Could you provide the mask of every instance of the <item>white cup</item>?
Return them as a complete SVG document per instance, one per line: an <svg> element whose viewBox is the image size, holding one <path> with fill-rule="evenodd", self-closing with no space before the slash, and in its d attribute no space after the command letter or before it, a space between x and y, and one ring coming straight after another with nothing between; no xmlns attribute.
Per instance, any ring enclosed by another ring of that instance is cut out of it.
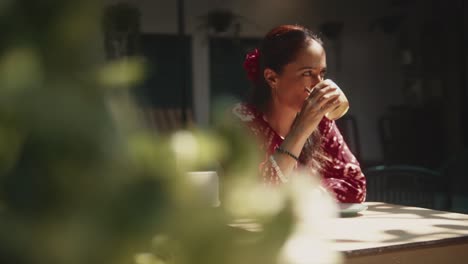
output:
<svg viewBox="0 0 468 264"><path fill-rule="evenodd" d="M325 115L328 119L332 120L336 120L340 118L346 114L349 109L349 103L344 93L341 91L340 95L338 99L339 101L339 105L333 110Z"/></svg>

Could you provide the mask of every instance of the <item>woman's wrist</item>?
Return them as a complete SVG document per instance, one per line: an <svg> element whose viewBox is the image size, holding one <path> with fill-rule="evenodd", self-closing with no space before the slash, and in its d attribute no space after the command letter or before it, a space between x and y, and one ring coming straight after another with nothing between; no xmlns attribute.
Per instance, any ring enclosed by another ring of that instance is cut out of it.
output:
<svg viewBox="0 0 468 264"><path fill-rule="evenodd" d="M299 157L288 150L284 149L284 148L280 146L276 148L276 152L279 153L286 155L287 155L293 159L297 162L299 162Z"/></svg>
<svg viewBox="0 0 468 264"><path fill-rule="evenodd" d="M298 124L292 127L290 133L289 132L288 137L290 136L296 141L303 142L305 143L307 139L311 135L314 130L308 127L306 127L300 124Z"/></svg>
<svg viewBox="0 0 468 264"><path fill-rule="evenodd" d="M280 148L289 152L295 156L298 157L300 154L306 141L309 136L300 126L294 126L288 134L282 143L280 147Z"/></svg>

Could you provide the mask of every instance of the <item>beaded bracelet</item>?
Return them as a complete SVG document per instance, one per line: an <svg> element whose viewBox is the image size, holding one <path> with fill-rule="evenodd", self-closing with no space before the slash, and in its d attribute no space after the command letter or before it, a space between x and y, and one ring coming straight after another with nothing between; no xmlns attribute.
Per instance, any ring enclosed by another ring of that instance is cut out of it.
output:
<svg viewBox="0 0 468 264"><path fill-rule="evenodd" d="M280 147L277 147L276 150L277 152L282 153L288 155L297 161L299 161L299 158L295 155L288 151Z"/></svg>

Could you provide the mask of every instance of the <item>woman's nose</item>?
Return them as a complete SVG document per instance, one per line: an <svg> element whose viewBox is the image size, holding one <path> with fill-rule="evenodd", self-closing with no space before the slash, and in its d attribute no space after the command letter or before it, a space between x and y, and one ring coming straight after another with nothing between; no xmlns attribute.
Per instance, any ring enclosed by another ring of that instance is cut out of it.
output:
<svg viewBox="0 0 468 264"><path fill-rule="evenodd" d="M319 83L323 81L325 79L320 75L316 75L318 76L313 76L311 79L311 81L313 85L314 86Z"/></svg>
<svg viewBox="0 0 468 264"><path fill-rule="evenodd" d="M310 80L311 84L310 82L310 88L312 88L316 86L316 85L324 80L324 77L320 75L313 75L315 76L311 76Z"/></svg>

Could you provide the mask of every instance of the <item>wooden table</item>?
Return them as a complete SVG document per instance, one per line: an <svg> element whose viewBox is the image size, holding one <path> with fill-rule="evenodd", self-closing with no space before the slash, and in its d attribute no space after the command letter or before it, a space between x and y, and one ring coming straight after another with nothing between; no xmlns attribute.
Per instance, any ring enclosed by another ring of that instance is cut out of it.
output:
<svg viewBox="0 0 468 264"><path fill-rule="evenodd" d="M362 212L356 217L332 219L332 227L329 232L330 238L337 242L333 244L336 250L345 253L346 264L369 263L385 264L390 263L422 263L426 264L433 263L468 263L468 215L426 209L381 203L369 202L367 210Z"/></svg>

